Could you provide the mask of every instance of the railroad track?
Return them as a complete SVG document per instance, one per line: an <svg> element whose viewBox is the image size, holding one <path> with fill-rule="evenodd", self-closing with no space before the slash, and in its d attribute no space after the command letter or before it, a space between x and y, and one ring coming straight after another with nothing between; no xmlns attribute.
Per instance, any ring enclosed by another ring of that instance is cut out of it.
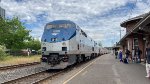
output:
<svg viewBox="0 0 150 84"><path fill-rule="evenodd" d="M62 71L60 71L56 73L53 73L53 74L42 79L40 79L32 83L33 84L39 84L53 78L56 76L58 76L60 74L66 72L64 70Z"/></svg>
<svg viewBox="0 0 150 84"><path fill-rule="evenodd" d="M52 78L62 73L64 73L65 70L61 70L59 71L53 71L51 72L43 71L33 74L19 78L12 80L2 83L3 84L38 84L44 81Z"/></svg>
<svg viewBox="0 0 150 84"><path fill-rule="evenodd" d="M65 69L61 70L57 71L59 70L47 72L46 70L42 71L32 74L28 75L18 78L12 80L2 83L3 84L43 84L47 81L55 77L68 72L75 68L79 67L83 64L86 64L88 61L84 62L83 62L74 66L69 67Z"/></svg>
<svg viewBox="0 0 150 84"><path fill-rule="evenodd" d="M5 70L17 68L28 66L30 66L40 64L40 62L35 62L31 63L21 64L8 66L0 67L0 70Z"/></svg>
<svg viewBox="0 0 150 84"><path fill-rule="evenodd" d="M68 72L69 71L70 71L75 67L73 66L70 67L62 70L48 70L50 71L46 70L32 74L22 77L11 80L3 83L1 84L45 84L42 82L44 82L53 78L57 76ZM78 68L80 65L77 65Z"/></svg>

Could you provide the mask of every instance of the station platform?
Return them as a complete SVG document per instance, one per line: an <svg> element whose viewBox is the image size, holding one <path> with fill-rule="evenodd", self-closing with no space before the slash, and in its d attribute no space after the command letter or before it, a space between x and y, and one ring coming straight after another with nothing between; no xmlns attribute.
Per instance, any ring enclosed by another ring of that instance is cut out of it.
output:
<svg viewBox="0 0 150 84"><path fill-rule="evenodd" d="M88 64L84 65L78 69L72 70L71 72L67 73L62 76L61 76L54 80L50 80L52 81L48 83L57 84L150 84L150 79L146 78L145 66L144 66L140 64L133 63L125 64L121 62L117 59L114 58L116 57L111 54L107 54L102 56L101 56L89 62Z"/></svg>

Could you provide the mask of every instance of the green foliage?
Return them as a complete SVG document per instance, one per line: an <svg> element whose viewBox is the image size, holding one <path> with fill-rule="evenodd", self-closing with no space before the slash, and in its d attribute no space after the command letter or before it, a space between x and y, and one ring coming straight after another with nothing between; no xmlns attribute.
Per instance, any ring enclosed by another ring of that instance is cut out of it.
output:
<svg viewBox="0 0 150 84"><path fill-rule="evenodd" d="M40 48L38 51L38 54L41 54L42 52Z"/></svg>
<svg viewBox="0 0 150 84"><path fill-rule="evenodd" d="M11 49L13 50L20 49L24 48L25 44L24 46L24 41L27 40L28 40L32 37L29 36L29 32L31 31L25 29L25 26L20 22L18 18L14 17L13 19L9 19L3 20L5 19L0 18L0 45L5 45L7 49Z"/></svg>
<svg viewBox="0 0 150 84"><path fill-rule="evenodd" d="M4 60L6 56L5 50L6 48L5 47L0 45L0 60Z"/></svg>
<svg viewBox="0 0 150 84"><path fill-rule="evenodd" d="M25 43L26 44L26 48L30 48L32 50L36 50L37 51L41 48L41 44L39 40L31 39L31 40Z"/></svg>

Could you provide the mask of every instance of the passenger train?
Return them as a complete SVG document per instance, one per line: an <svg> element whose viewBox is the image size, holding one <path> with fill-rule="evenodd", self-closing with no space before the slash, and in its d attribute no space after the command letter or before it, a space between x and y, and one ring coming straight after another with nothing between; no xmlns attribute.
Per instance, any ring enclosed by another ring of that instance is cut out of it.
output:
<svg viewBox="0 0 150 84"><path fill-rule="evenodd" d="M41 41L42 55L41 62L43 66L48 68L49 69L63 69L70 65L74 65L73 64L82 62L100 55L105 53L101 52L101 48L98 45L98 43L88 36L78 25L73 22L69 20L56 20L51 22L50 22L46 24L44 30Z"/></svg>

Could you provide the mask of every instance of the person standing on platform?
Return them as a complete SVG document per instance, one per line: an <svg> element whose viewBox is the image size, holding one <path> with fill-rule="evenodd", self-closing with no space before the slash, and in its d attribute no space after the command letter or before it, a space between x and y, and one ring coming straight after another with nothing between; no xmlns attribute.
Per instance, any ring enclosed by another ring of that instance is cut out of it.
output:
<svg viewBox="0 0 150 84"><path fill-rule="evenodd" d="M119 54L120 63L121 62L123 62L122 57L122 51L120 49Z"/></svg>
<svg viewBox="0 0 150 84"><path fill-rule="evenodd" d="M135 60L135 49L132 49L132 61L134 64Z"/></svg>
<svg viewBox="0 0 150 84"><path fill-rule="evenodd" d="M137 50L138 54L137 53L138 61L137 59L138 63L141 63L141 56L142 52L139 48L138 46Z"/></svg>
<svg viewBox="0 0 150 84"><path fill-rule="evenodd" d="M118 53L117 49L115 52L115 57L117 60Z"/></svg>
<svg viewBox="0 0 150 84"><path fill-rule="evenodd" d="M127 48L125 54L126 54L126 58L125 58L127 61L128 64L129 60L128 58L130 54L130 52Z"/></svg>
<svg viewBox="0 0 150 84"><path fill-rule="evenodd" d="M150 77L150 43L148 42L147 42L146 55L146 70L147 76L144 77Z"/></svg>
<svg viewBox="0 0 150 84"><path fill-rule="evenodd" d="M138 47L135 52L136 56L135 54L136 59L136 63L140 63L141 61L141 57L140 57L142 52L141 51Z"/></svg>

